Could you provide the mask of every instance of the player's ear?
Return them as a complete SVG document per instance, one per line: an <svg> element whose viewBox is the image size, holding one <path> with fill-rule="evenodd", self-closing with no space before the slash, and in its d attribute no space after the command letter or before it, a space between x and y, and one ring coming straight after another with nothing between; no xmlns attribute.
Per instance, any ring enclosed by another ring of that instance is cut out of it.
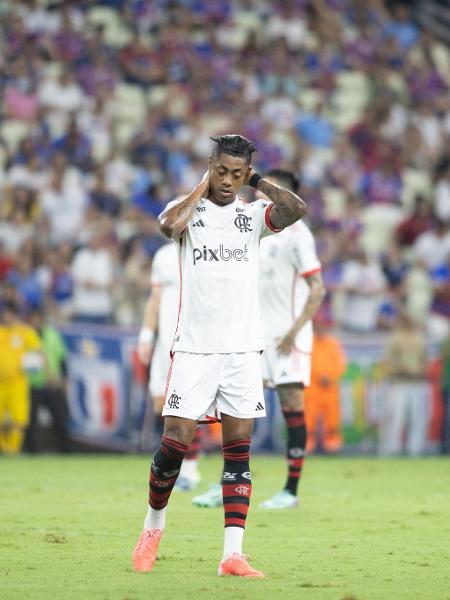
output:
<svg viewBox="0 0 450 600"><path fill-rule="evenodd" d="M213 159L212 155L209 155L208 160L208 166L210 167L212 164Z"/></svg>

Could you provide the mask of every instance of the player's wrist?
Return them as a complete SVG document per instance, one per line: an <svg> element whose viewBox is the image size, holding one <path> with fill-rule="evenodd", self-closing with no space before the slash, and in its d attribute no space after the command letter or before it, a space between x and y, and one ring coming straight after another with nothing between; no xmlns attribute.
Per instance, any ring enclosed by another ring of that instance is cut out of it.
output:
<svg viewBox="0 0 450 600"><path fill-rule="evenodd" d="M139 338L139 344L144 344L153 345L155 338L155 333L151 328L147 327L142 327L140 331Z"/></svg>
<svg viewBox="0 0 450 600"><path fill-rule="evenodd" d="M262 179L262 176L256 172L252 174L248 182L248 185L256 189L259 181Z"/></svg>

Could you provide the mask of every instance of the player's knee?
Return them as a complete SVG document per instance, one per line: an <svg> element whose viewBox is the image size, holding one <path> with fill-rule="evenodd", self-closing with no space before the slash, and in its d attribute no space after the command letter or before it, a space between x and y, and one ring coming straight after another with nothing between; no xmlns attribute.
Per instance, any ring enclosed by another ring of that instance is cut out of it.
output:
<svg viewBox="0 0 450 600"><path fill-rule="evenodd" d="M248 442L251 436L252 432L252 424L247 423L240 425L236 426L232 431L228 431L225 436L223 432L223 444L229 444L233 442L239 441Z"/></svg>
<svg viewBox="0 0 450 600"><path fill-rule="evenodd" d="M281 385L277 387L278 396L279 396L281 408L285 411L304 411L304 402L303 385L299 383L300 384L291 384Z"/></svg>
<svg viewBox="0 0 450 600"><path fill-rule="evenodd" d="M195 430L195 426L193 427L187 422L177 422L173 423L166 419L164 426L164 436L167 438L180 443L188 445L190 444Z"/></svg>

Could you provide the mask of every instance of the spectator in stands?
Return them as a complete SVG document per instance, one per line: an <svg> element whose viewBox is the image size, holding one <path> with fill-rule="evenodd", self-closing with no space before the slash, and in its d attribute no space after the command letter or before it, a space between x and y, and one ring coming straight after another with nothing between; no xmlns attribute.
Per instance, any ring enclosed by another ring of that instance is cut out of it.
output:
<svg viewBox="0 0 450 600"><path fill-rule="evenodd" d="M57 324L68 320L72 317L73 311L73 293L74 283L71 269L72 247L69 243L58 247L58 249L50 249L48 257L48 264L50 272L49 291L49 296L47 302L47 309L52 318Z"/></svg>
<svg viewBox="0 0 450 600"><path fill-rule="evenodd" d="M411 17L410 11L406 3L400 2L394 4L392 11L392 20L388 22L384 28L384 32L386 36L392 36L395 40L398 46L405 51L409 50L418 40L419 35L419 31L417 26L414 22Z"/></svg>
<svg viewBox="0 0 450 600"><path fill-rule="evenodd" d="M416 240L418 236L430 229L432 224L431 213L431 205L427 198L420 194L415 197L414 209L413 213L400 223L396 230L396 237L401 246L412 246Z"/></svg>
<svg viewBox="0 0 450 600"><path fill-rule="evenodd" d="M0 238L0 283L6 279L13 266L13 261L10 253L6 251L5 246Z"/></svg>
<svg viewBox="0 0 450 600"><path fill-rule="evenodd" d="M416 257L423 261L430 271L437 268L441 267L446 264L450 251L450 222L443 221L435 216L432 229L421 234L416 240L414 246L414 250Z"/></svg>
<svg viewBox="0 0 450 600"><path fill-rule="evenodd" d="M399 203L402 186L401 179L392 164L384 163L379 167L368 172L364 175L360 183L360 192L369 204L383 203L390 204L395 204Z"/></svg>
<svg viewBox="0 0 450 600"><path fill-rule="evenodd" d="M303 141L315 148L327 149L332 146L334 135L334 129L329 119L323 114L323 103L318 103L314 112L301 115L297 123L298 134Z"/></svg>
<svg viewBox="0 0 450 600"><path fill-rule="evenodd" d="M449 250L446 263L438 266L433 269L430 274L433 287L433 298L431 304L431 311L429 319L429 333L439 340L443 340L450 334L450 252Z"/></svg>
<svg viewBox="0 0 450 600"><path fill-rule="evenodd" d="M40 195L40 204L45 224L48 228L49 238L53 243L61 243L65 241L74 241L78 238L84 218L84 214L87 204L87 197L84 190L75 185L66 175L64 171L57 170L50 174L50 179L48 187L44 188Z"/></svg>
<svg viewBox="0 0 450 600"><path fill-rule="evenodd" d="M368 257L364 251L358 250L352 258L344 263L341 284L341 288L344 294L344 300L342 308L341 321L342 326L347 330L361 333L372 331L376 329L382 293L386 282L379 264L374 260Z"/></svg>
<svg viewBox="0 0 450 600"><path fill-rule="evenodd" d="M91 204L99 211L107 213L114 217L118 217L121 210L121 202L117 195L107 187L105 176L105 168L101 165L96 169L94 183L89 195Z"/></svg>
<svg viewBox="0 0 450 600"><path fill-rule="evenodd" d="M44 303L44 290L42 282L39 278L37 269L33 263L33 257L25 250L25 246L20 248L16 256L13 267L8 274L7 281L15 287L17 291L20 304L23 308L29 309L42 307Z"/></svg>
<svg viewBox="0 0 450 600"><path fill-rule="evenodd" d="M450 222L450 157L446 157L438 167L436 174L436 182L434 190L435 195L434 202L435 213L439 219L446 222ZM449 137L450 132L447 132L447 136Z"/></svg>
<svg viewBox="0 0 450 600"><path fill-rule="evenodd" d="M48 118L51 123L51 127L53 135L61 135L66 129L71 114L78 113L82 108L86 100L81 88L75 79L73 71L69 66L65 66L57 78L49 77L43 80L39 88L38 95L39 101L41 106L48 110Z"/></svg>
<svg viewBox="0 0 450 600"><path fill-rule="evenodd" d="M73 302L74 320L79 322L101 324L111 323L113 310L112 293L114 278L113 260L103 233L96 232L91 234L87 246L79 250L74 257L71 269L74 283Z"/></svg>
<svg viewBox="0 0 450 600"><path fill-rule="evenodd" d="M90 170L92 166L91 147L91 142L87 135L81 132L78 126L76 119L72 118L69 122L67 129L62 137L56 139L53 145L55 152L60 152L65 155L69 163L77 167L82 171L86 171Z"/></svg>
<svg viewBox="0 0 450 600"><path fill-rule="evenodd" d="M127 83L145 86L164 83L166 80L166 74L164 68L163 57L159 55L147 44L144 43L140 34L135 32L132 38L126 46L121 51L119 57L119 62Z"/></svg>

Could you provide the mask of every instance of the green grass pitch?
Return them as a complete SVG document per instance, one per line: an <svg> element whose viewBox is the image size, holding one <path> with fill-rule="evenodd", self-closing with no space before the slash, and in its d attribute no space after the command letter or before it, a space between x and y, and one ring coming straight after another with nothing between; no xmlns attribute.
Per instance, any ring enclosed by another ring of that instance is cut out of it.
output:
<svg viewBox="0 0 450 600"><path fill-rule="evenodd" d="M222 509L197 509L190 505L191 493L175 493L170 502L167 527L160 549L160 556L152 574L136 574L131 570L130 557L146 512L148 458L129 456L78 456L63 458L54 456L6 458L0 456L0 597L4 600L78 599L91 600L265 599L374 600L450 600L450 461L445 459L383 460L360 458L310 458L306 461L301 490L301 508L282 512L267 512L258 508L258 504L279 489L286 469L282 457L255 456L252 461L254 490L248 521L245 548L254 566L266 572L265 580L243 580L215 576L222 549ZM219 456L202 459L204 482L216 480L220 470Z"/></svg>

